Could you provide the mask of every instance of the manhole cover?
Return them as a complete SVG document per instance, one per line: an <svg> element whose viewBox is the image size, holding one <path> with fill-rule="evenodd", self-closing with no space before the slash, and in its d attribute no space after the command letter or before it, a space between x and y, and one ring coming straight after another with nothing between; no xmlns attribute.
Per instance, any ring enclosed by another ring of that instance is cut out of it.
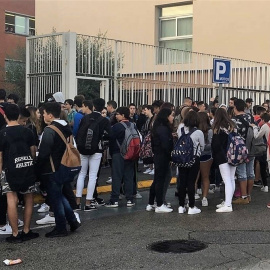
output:
<svg viewBox="0 0 270 270"><path fill-rule="evenodd" d="M208 247L205 243L199 241L193 240L166 240L168 241L164 241L156 242L148 246L148 249L158 252L163 253L190 253L199 251L204 249Z"/></svg>

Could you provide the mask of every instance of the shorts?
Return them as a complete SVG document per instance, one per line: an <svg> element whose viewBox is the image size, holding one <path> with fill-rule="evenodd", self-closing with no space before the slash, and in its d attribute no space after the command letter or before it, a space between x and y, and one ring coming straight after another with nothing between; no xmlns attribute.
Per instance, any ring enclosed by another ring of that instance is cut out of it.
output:
<svg viewBox="0 0 270 270"><path fill-rule="evenodd" d="M200 156L200 162L206 162L212 160L212 155L202 155L204 156Z"/></svg>
<svg viewBox="0 0 270 270"><path fill-rule="evenodd" d="M237 166L236 171L238 181L242 181L253 180L255 179L254 168L254 162L255 158L254 157L250 157L252 158L249 158L249 162L245 163L243 163Z"/></svg>
<svg viewBox="0 0 270 270"><path fill-rule="evenodd" d="M28 188L27 190L22 192L23 191L19 191L17 192L21 194L25 195L23 194L28 194L37 192L37 184L35 184L29 187ZM3 182L1 183L2 187L2 194L10 193L11 192L15 192L13 191L12 191L10 187L8 182L5 181L3 184Z"/></svg>

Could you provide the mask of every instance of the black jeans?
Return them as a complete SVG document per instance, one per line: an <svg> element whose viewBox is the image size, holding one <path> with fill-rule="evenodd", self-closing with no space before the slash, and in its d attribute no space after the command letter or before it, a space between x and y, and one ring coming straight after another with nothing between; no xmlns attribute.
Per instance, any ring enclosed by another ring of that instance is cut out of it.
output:
<svg viewBox="0 0 270 270"><path fill-rule="evenodd" d="M268 186L267 181L267 175L266 171L267 163L267 153L265 152L262 156L256 157L256 161L257 160L259 161L260 169L261 176L263 184L263 186Z"/></svg>
<svg viewBox="0 0 270 270"><path fill-rule="evenodd" d="M133 188L134 166L134 161L126 160L122 157L120 153L114 153L112 157L112 164L113 168L112 173L112 184L111 201L114 202L118 202L119 198L121 185L123 180L125 188L125 193L126 199L132 201L133 203Z"/></svg>
<svg viewBox="0 0 270 270"><path fill-rule="evenodd" d="M5 194L4 195L0 194L0 225L6 225L7 207L7 198Z"/></svg>
<svg viewBox="0 0 270 270"><path fill-rule="evenodd" d="M155 169L154 180L150 188L149 199L149 204L152 205L154 204L155 197L156 198L157 206L159 207L163 204L164 200L164 193L166 177L166 175L168 179L168 173L170 173L170 158L164 155L160 154L155 154L154 157L154 165Z"/></svg>
<svg viewBox="0 0 270 270"><path fill-rule="evenodd" d="M196 180L200 167L200 160L198 156L193 166L189 168L183 168L179 167L178 183L178 187L179 205L183 207L184 207L185 203L186 191L188 191L189 203L189 207L193 208L195 204L195 184Z"/></svg>

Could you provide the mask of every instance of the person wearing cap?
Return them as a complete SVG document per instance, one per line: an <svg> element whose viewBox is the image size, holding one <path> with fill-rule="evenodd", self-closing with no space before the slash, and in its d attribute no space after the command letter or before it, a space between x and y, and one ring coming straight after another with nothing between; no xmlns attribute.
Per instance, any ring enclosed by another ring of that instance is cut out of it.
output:
<svg viewBox="0 0 270 270"><path fill-rule="evenodd" d="M246 106L245 113L251 114L252 116L252 106L253 100L251 98L247 98L245 102L246 102Z"/></svg>

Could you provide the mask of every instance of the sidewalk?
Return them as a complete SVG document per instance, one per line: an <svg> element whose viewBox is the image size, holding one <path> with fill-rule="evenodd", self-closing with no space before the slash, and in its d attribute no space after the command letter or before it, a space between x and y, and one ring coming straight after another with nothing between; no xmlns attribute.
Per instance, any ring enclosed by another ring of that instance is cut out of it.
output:
<svg viewBox="0 0 270 270"><path fill-rule="evenodd" d="M121 200L119 208L111 209L100 207L96 210L91 212L80 212L82 226L78 231L65 238L48 239L43 236L52 228L43 228L37 229L38 226L33 224L34 229L42 235L37 239L17 245L8 244L4 240L5 236L0 236L0 260L21 258L23 262L19 267L23 269L37 269L41 267L45 269L96 269L121 269L125 270L142 269L182 269L186 270L193 269L222 269L265 269L269 270L270 248L270 211L266 206L269 199L269 193L260 192L260 188L254 188L252 202L248 205L235 205L233 213L215 213L216 206L224 197L223 191L209 195L209 207L200 207L201 201L196 201L196 205L202 209L202 213L194 216L177 213L178 202L174 195L175 185L168 190L167 201L172 203L174 211L169 214L157 214L145 211L149 193L147 189L142 191L142 199L137 199L135 207L129 208L125 206L125 200ZM149 250L149 245L157 241L168 240L180 240L194 239L206 243L207 248L198 252L178 254L160 253ZM45 214L37 214L35 209L33 221ZM104 194L100 196L107 200L110 194Z"/></svg>

